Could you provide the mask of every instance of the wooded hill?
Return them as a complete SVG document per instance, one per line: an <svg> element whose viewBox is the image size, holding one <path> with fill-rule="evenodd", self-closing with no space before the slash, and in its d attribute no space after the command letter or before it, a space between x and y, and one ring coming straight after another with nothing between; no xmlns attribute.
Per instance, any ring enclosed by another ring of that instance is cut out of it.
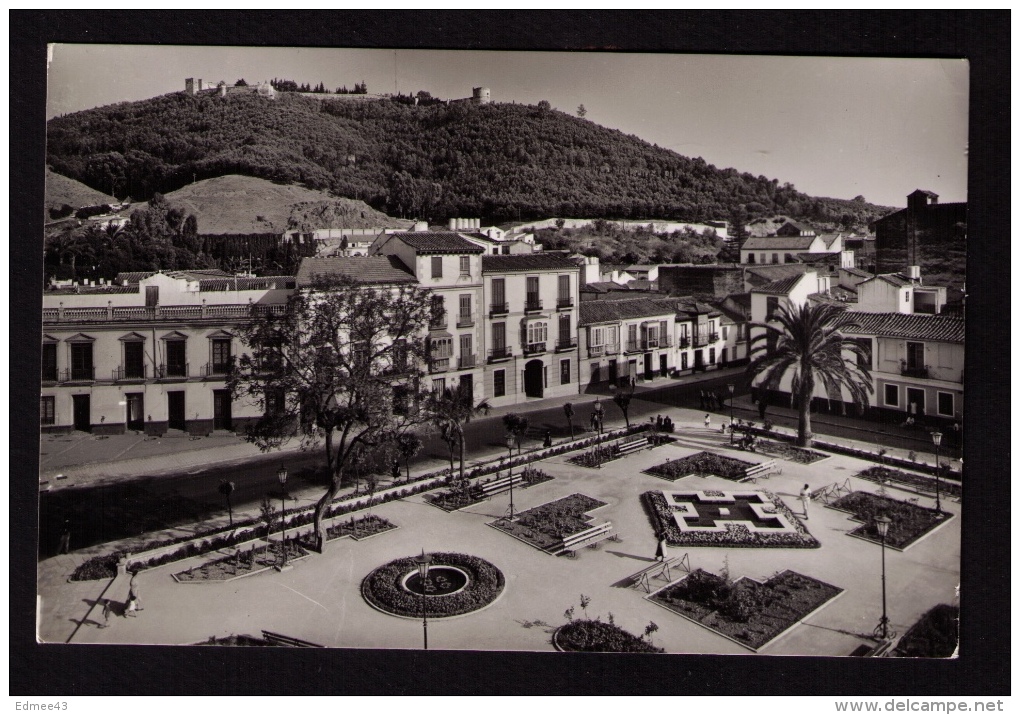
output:
<svg viewBox="0 0 1020 715"><path fill-rule="evenodd" d="M54 118L48 124L48 163L54 170L105 193L139 200L180 188L195 181L230 174L241 174L330 191L335 195L358 199L391 215L439 222L454 216L482 217L487 224L551 216L627 219L728 220L736 213L741 222L774 213L843 228L859 228L891 210L864 202L810 197L777 180L715 167L698 158L688 158L622 133L544 106L510 104L413 106L398 101L324 102L283 92L275 101L245 94L216 97L176 93L138 102L117 104Z"/></svg>

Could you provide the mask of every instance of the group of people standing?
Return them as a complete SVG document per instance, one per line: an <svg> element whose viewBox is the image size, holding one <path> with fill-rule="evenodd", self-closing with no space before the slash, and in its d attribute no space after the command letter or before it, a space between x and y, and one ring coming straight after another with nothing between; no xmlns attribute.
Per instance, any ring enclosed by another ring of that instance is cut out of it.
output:
<svg viewBox="0 0 1020 715"><path fill-rule="evenodd" d="M716 390L703 390L700 391L700 409L722 409L725 403L722 393Z"/></svg>

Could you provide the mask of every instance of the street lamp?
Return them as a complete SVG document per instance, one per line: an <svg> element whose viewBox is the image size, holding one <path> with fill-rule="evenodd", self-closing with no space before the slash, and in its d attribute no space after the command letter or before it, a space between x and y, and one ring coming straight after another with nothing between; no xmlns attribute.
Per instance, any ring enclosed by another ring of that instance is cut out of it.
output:
<svg viewBox="0 0 1020 715"><path fill-rule="evenodd" d="M938 431L934 431L931 435L935 448L935 453L936 457L935 462L936 494L936 512L940 517L942 514L940 499L940 482L939 475L941 470L939 450L942 438L942 433Z"/></svg>
<svg viewBox="0 0 1020 715"><path fill-rule="evenodd" d="M281 488L281 517L282 539L282 559L281 570L287 566L287 556L285 510L285 500L286 496L285 485L287 481L288 475L286 467L281 465L277 473L277 477Z"/></svg>
<svg viewBox="0 0 1020 715"><path fill-rule="evenodd" d="M512 462L513 448L515 440L513 434L507 434L506 439L509 454L508 469L509 491L509 515L508 520L512 521L514 517L513 485L512 474Z"/></svg>
<svg viewBox="0 0 1020 715"><path fill-rule="evenodd" d="M730 397L730 444L732 445L734 441L734 432L733 409L733 399L735 388L735 383L728 383L727 387Z"/></svg>
<svg viewBox="0 0 1020 715"><path fill-rule="evenodd" d="M417 567L421 581L422 606L423 626L424 650L428 650L427 623L426 594L426 584L428 577L430 566L433 560L432 555L426 555L422 549L421 556L412 558Z"/></svg>
<svg viewBox="0 0 1020 715"><path fill-rule="evenodd" d="M891 519L884 514L874 519L881 538L882 556L882 616L876 632L881 634L881 638L885 640L889 637L888 626L889 620L887 616L886 605L886 583L885 552L886 538Z"/></svg>

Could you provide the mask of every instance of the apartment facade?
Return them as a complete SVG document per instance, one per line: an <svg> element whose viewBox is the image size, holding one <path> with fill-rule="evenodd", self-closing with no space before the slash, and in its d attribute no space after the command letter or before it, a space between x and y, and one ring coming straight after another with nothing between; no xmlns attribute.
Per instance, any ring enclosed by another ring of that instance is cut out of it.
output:
<svg viewBox="0 0 1020 715"><path fill-rule="evenodd" d="M584 386L591 387L607 384L617 385L623 382L669 375L676 368L677 322L676 300L639 298L631 300L607 301L587 301L581 304L580 321L581 381Z"/></svg>
<svg viewBox="0 0 1020 715"><path fill-rule="evenodd" d="M120 434L133 430L156 436L173 429L206 436L216 430L238 430L259 417L256 405L232 400L225 381L242 346L235 327L249 316L252 304L267 310L281 310L294 287L294 278L233 278L217 272L174 272L136 275L115 285L73 286L43 293L42 389L40 399L41 427L44 432L84 431L99 434Z"/></svg>
<svg viewBox="0 0 1020 715"><path fill-rule="evenodd" d="M539 253L516 255L484 255L481 259L484 315L483 342L485 352L484 391L493 406L513 404L529 400L575 394L578 390L579 369L576 332L578 321L580 266L563 255Z"/></svg>

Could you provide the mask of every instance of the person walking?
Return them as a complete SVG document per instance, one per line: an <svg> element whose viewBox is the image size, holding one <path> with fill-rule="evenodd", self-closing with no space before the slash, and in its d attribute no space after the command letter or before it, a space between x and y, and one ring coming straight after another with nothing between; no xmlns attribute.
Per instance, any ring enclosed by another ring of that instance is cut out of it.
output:
<svg viewBox="0 0 1020 715"><path fill-rule="evenodd" d="M809 485L805 484L799 494L799 498L802 504L804 520L808 520L808 507L811 500L811 491Z"/></svg>
<svg viewBox="0 0 1020 715"><path fill-rule="evenodd" d="M707 431L711 429L711 418L710 414L706 413L704 419L704 425Z"/></svg>
<svg viewBox="0 0 1020 715"><path fill-rule="evenodd" d="M129 603L133 602L135 605L135 610L139 611L143 610L140 600L140 595L137 580L137 572L134 572L129 582L129 590L128 601Z"/></svg>
<svg viewBox="0 0 1020 715"><path fill-rule="evenodd" d="M660 533L655 556L657 562L665 562L668 558L668 546L665 531Z"/></svg>
<svg viewBox="0 0 1020 715"><path fill-rule="evenodd" d="M110 599L102 599L102 610L101 614L103 621L97 625L100 628L105 628L109 626L109 617L112 609Z"/></svg>
<svg viewBox="0 0 1020 715"><path fill-rule="evenodd" d="M69 521L65 520L64 527L60 537L58 549L58 554L69 554L70 532L70 525Z"/></svg>

